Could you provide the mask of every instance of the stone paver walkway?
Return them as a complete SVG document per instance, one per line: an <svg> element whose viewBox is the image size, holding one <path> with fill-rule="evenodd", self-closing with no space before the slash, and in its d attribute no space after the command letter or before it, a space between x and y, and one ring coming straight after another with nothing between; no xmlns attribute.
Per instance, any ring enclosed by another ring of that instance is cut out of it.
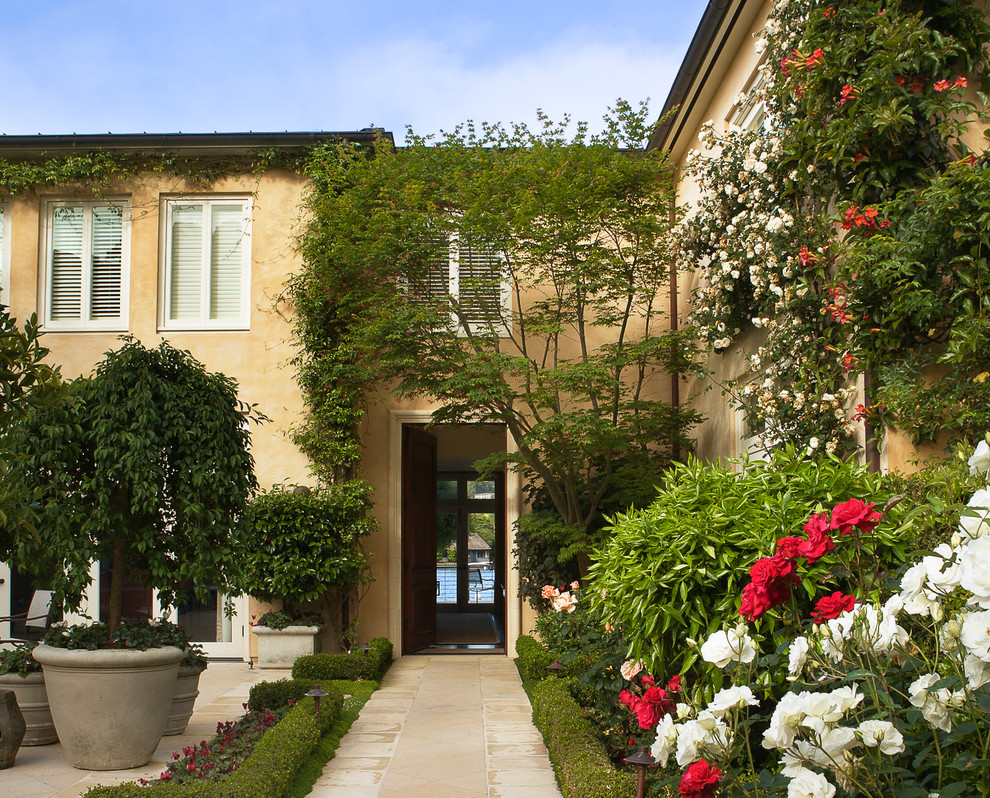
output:
<svg viewBox="0 0 990 798"><path fill-rule="evenodd" d="M369 700L311 793L312 798L547 798L561 798L542 738L531 722L531 709L513 662L506 657L487 655L426 655L405 657L393 663L380 689Z"/></svg>

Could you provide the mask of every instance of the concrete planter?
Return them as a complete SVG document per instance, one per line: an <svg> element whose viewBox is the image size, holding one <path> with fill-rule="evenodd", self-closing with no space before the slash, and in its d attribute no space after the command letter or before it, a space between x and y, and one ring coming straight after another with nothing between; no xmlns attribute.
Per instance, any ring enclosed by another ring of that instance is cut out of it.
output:
<svg viewBox="0 0 990 798"><path fill-rule="evenodd" d="M280 630L276 630L261 626L256 626L251 629L258 637L258 664L260 668L291 668L298 657L315 653L316 636L319 631L319 626L289 626Z"/></svg>
<svg viewBox="0 0 990 798"><path fill-rule="evenodd" d="M38 671L28 673L26 677L22 677L15 673L0 675L0 690L9 690L14 693L26 723L26 733L21 745L26 746L45 745L57 742L58 738L51 715L43 673Z"/></svg>
<svg viewBox="0 0 990 798"><path fill-rule="evenodd" d="M206 667L198 666L180 665L170 712L163 736L170 736L180 734L185 731L194 709L195 701L199 694L198 687L200 677Z"/></svg>
<svg viewBox="0 0 990 798"><path fill-rule="evenodd" d="M88 770L118 770L142 766L151 760L163 734L176 690L178 664L184 655L183 651L174 647L145 650L70 650L40 645L33 651L34 658L42 664L52 716L61 743L73 767Z"/></svg>

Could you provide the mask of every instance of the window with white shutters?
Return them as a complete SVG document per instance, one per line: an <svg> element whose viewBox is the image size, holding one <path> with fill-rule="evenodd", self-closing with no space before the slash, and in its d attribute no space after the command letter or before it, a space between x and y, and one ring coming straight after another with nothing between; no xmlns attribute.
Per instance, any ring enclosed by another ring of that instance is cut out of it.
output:
<svg viewBox="0 0 990 798"><path fill-rule="evenodd" d="M414 301L429 301L445 296L452 297L451 323L463 333L467 327L473 332L495 331L500 336L506 336L511 306L504 259L498 252L486 247L461 243L456 237L451 239L447 259L436 262L429 271L424 285L418 286L411 293Z"/></svg>
<svg viewBox="0 0 990 798"><path fill-rule="evenodd" d="M163 249L162 327L170 329L247 329L249 324L250 232L251 203L248 198L172 198L165 201Z"/></svg>
<svg viewBox="0 0 990 798"><path fill-rule="evenodd" d="M128 203L116 201L61 201L48 204L44 307L45 327L57 330L124 330L127 326L127 288L130 208Z"/></svg>

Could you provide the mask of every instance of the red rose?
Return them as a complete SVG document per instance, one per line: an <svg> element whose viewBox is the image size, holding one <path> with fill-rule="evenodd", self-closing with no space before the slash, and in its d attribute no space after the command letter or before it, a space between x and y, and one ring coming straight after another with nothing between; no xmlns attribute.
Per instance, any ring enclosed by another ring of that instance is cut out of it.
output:
<svg viewBox="0 0 990 798"><path fill-rule="evenodd" d="M667 689L670 692L677 692L681 690L682 684L682 679L681 675L677 674L672 676L668 682Z"/></svg>
<svg viewBox="0 0 990 798"><path fill-rule="evenodd" d="M619 695L618 702L622 705L627 707L632 712L638 699L629 690L623 689Z"/></svg>
<svg viewBox="0 0 990 798"><path fill-rule="evenodd" d="M874 510L874 502L867 505L858 499L853 498L835 507L832 512L830 528L839 530L842 535L852 534L854 527L865 533L872 531L882 518L882 513Z"/></svg>
<svg viewBox="0 0 990 798"><path fill-rule="evenodd" d="M762 586L769 587L772 583L782 581L789 581L796 569L794 561L779 554L775 554L771 557L762 558L754 563L750 570L752 582Z"/></svg>
<svg viewBox="0 0 990 798"><path fill-rule="evenodd" d="M754 621L773 606L766 588L751 581L743 590L739 612L744 617L749 621Z"/></svg>
<svg viewBox="0 0 990 798"><path fill-rule="evenodd" d="M792 536L790 537L783 537L776 542L775 550L775 554L792 560L799 556L799 552L798 548L804 540L797 537Z"/></svg>
<svg viewBox="0 0 990 798"><path fill-rule="evenodd" d="M637 703L634 709L641 729L653 729L665 715L671 714L675 707L673 702L668 698L665 690L657 687L649 687Z"/></svg>
<svg viewBox="0 0 990 798"><path fill-rule="evenodd" d="M686 798L714 798L716 794L716 788L723 774L716 766L709 764L706 760L702 759L691 764L683 774L679 787L680 794Z"/></svg>
<svg viewBox="0 0 990 798"><path fill-rule="evenodd" d="M655 686L655 679L649 674L644 674L641 678L642 685L648 688Z"/></svg>
<svg viewBox="0 0 990 798"><path fill-rule="evenodd" d="M799 554L805 558L809 565L836 547L829 531L829 516L823 512L812 516L803 527L808 536L806 540L801 542L798 548Z"/></svg>
<svg viewBox="0 0 990 798"><path fill-rule="evenodd" d="M816 603L815 608L811 613L812 618L816 624L820 624L825 621L836 618L844 612L852 610L856 602L854 596L850 595L842 594L841 591L836 591L830 596L823 597Z"/></svg>

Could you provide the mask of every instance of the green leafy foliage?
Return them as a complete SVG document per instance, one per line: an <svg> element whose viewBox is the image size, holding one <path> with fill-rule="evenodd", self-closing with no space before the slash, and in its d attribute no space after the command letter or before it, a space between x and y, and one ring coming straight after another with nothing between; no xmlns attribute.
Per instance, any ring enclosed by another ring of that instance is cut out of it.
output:
<svg viewBox="0 0 990 798"><path fill-rule="evenodd" d="M356 650L349 653L334 654L320 653L297 658L292 668L292 678L300 680L331 680L336 679L359 680L367 679L379 681L390 666L393 652L392 645L386 638L375 638L369 642L369 650Z"/></svg>
<svg viewBox="0 0 990 798"><path fill-rule="evenodd" d="M34 493L17 489L13 476L18 472L6 439L7 432L14 421L32 407L56 401L62 389L58 368L44 362L49 350L41 345L37 317L33 313L21 329L10 315L6 307L0 303L0 551L10 545L14 528L22 525L33 531L34 514L30 507L37 497Z"/></svg>
<svg viewBox="0 0 990 798"><path fill-rule="evenodd" d="M0 648L0 675L15 673L22 677L26 677L28 673L39 673L42 669L40 664L33 657L32 651L37 645L36 641L27 643L17 643L10 647Z"/></svg>
<svg viewBox="0 0 990 798"><path fill-rule="evenodd" d="M340 600L369 579L367 558L360 546L360 539L378 528L368 514L371 507L370 486L364 482L352 480L339 484L324 486L317 490L279 486L257 496L250 503L248 517L252 532L248 540L241 586L244 591L257 598L268 601L282 599L290 612L299 604L324 598L330 592Z"/></svg>
<svg viewBox="0 0 990 798"><path fill-rule="evenodd" d="M105 355L92 376L71 382L66 400L50 406L31 408L9 433L10 450L21 466L18 478L23 489L39 496L37 534L14 533L13 539L4 539L0 555L23 570L53 573L54 603L77 609L90 575L90 563L104 559L112 560L109 629L112 634L120 622L122 585L125 576L157 589L162 603L176 605L190 581L201 599L211 585L228 595L236 592L248 530L245 505L255 484L247 421L261 416L237 399L236 383L221 374L210 373L187 352L174 349L166 342L152 350L127 337L120 348Z"/></svg>
<svg viewBox="0 0 990 798"><path fill-rule="evenodd" d="M508 467L544 492L547 509L558 514L570 537L554 543L563 559L589 549L588 531L597 529L608 497L647 495L674 452L689 448L688 433L700 416L664 401L670 376L692 368L693 346L689 334L667 330L665 296L669 279L672 173L661 153L630 152L649 137L644 111L619 102L603 136L589 136L583 124L572 139L546 118L541 130L466 125L434 141L411 135L409 146L396 150L379 145L371 158L367 150L340 145L316 150L310 164L309 223L299 242L306 268L291 282L287 297L296 310L300 376L310 413L298 439L326 480L348 477L361 453L354 437L367 401L388 387L399 397L427 397L441 406L433 421L502 424L512 436L516 448L479 464L489 472ZM484 255L489 268L459 272L457 291L448 290L451 250Z"/></svg>
<svg viewBox="0 0 990 798"><path fill-rule="evenodd" d="M798 534L811 514L849 498L863 498L882 506L892 494L891 486L861 466L831 458L808 462L790 450L776 453L769 463L747 462L742 473L735 473L726 465L705 465L693 459L670 470L653 505L615 518L610 542L598 553L588 594L630 643L630 656L641 660L650 672L686 672L697 659L697 651L688 646L687 639L703 640L728 618L737 617L740 596L751 565L760 557L770 555L778 538ZM906 524L906 508L900 505L891 510L891 519L878 534L876 548L878 572L897 569L913 546L913 532ZM804 601L821 596L831 585L843 585L848 577L847 565L831 568L815 564L804 582ZM759 622L768 628L784 619L770 613Z"/></svg>

